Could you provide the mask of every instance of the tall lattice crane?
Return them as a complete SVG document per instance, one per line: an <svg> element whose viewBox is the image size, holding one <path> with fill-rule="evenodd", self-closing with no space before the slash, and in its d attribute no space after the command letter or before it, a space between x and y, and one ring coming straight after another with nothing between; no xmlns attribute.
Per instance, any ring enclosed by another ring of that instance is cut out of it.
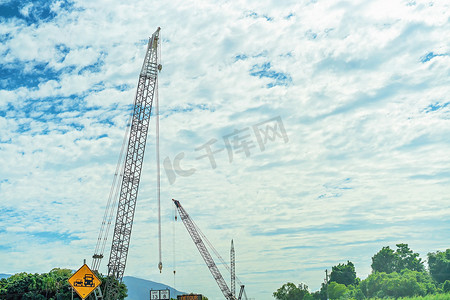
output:
<svg viewBox="0 0 450 300"><path fill-rule="evenodd" d="M148 48L140 74L138 84L134 107L129 139L125 161L115 225L108 267L108 275L121 280L125 269L137 197L140 180L149 123L156 86L158 73L158 55L159 32L159 27L148 43Z"/></svg>
<svg viewBox="0 0 450 300"><path fill-rule="evenodd" d="M208 250L203 241L202 236L222 262L227 268L229 271L229 268L211 244L204 235L195 224L178 200L172 199L175 205L178 210L180 217L184 224L194 243L197 247L201 255L209 269L213 277L216 281L223 294L227 300L240 300L244 293L245 299L247 299L244 288L244 285L241 284L241 288L240 293L238 298L235 297L232 292L227 285L223 277Z"/></svg>
<svg viewBox="0 0 450 300"><path fill-rule="evenodd" d="M127 259L134 216L142 168L146 143L153 103L155 98L157 110L157 90L158 72L162 69L159 63L160 33L159 27L149 40L144 61L140 72L130 126L127 133L128 137L125 160L121 172L119 165L122 159L120 158L101 228L93 258L92 269L98 270L103 254L114 211L118 190L114 191L118 172L120 172L121 182L114 230L108 266L108 275L120 281L123 277ZM118 287L111 284L106 287L106 292L102 293L106 299L117 299ZM159 267L161 271L162 266L160 254ZM121 157L124 149L125 142L122 148ZM157 131L160 126L157 122Z"/></svg>

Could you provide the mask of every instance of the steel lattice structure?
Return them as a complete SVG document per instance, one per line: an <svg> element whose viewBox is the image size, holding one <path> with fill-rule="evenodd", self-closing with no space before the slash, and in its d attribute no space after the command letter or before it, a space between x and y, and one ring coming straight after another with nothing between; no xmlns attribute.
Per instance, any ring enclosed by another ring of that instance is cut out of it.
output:
<svg viewBox="0 0 450 300"><path fill-rule="evenodd" d="M236 279L235 272L235 253L233 239L231 242L230 258L231 270L231 290L232 296L236 297L236 292L235 283Z"/></svg>
<svg viewBox="0 0 450 300"><path fill-rule="evenodd" d="M204 243L193 222L188 214L181 205L179 201L172 199L177 208L179 212L180 217L195 244L209 269L212 275L216 281L223 294L227 300L235 300L235 297L233 296L224 279L217 267L212 257L206 247Z"/></svg>
<svg viewBox="0 0 450 300"><path fill-rule="evenodd" d="M114 231L108 267L108 276L111 276L121 281L123 277L126 264L135 210L146 143L153 101L157 84L157 78L160 67L158 63L159 34L160 28L158 28L149 41L143 65L140 73L134 105L133 113L124 167Z"/></svg>

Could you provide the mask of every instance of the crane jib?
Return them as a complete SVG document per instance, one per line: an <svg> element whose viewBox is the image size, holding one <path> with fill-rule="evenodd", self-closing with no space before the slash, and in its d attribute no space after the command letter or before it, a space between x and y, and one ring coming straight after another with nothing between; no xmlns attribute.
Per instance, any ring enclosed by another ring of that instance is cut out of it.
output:
<svg viewBox="0 0 450 300"><path fill-rule="evenodd" d="M178 210L182 221L195 244L212 275L226 299L229 300L234 300L236 299L232 294L223 277L213 259L205 245L195 225L191 219L188 213L183 208L178 200L172 199Z"/></svg>
<svg viewBox="0 0 450 300"><path fill-rule="evenodd" d="M110 196L116 193L111 192L101 229L97 245L93 259L94 270L98 270L100 261L103 256L104 244L106 241L113 214L113 210L110 205L111 198L117 199L118 203L110 254L108 265L108 275L113 277L118 280L122 281L126 264L139 186L150 119L154 100L157 96L157 81L158 73L161 69L159 63L159 46L160 42L159 37L160 28L158 28L149 40L143 64L139 76L132 115L130 121L130 126L127 130L128 140L126 149L122 148L125 153L125 157L120 175L121 181L115 182L119 171L119 167L116 171L115 178L113 182L113 186L120 182L120 191L117 198ZM109 280L105 293L105 299L117 299L118 286Z"/></svg>

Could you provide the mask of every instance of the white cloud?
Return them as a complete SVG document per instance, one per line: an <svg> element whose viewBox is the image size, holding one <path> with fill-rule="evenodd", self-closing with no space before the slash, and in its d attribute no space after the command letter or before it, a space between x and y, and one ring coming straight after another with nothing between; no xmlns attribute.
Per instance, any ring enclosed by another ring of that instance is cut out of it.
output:
<svg viewBox="0 0 450 300"><path fill-rule="evenodd" d="M178 198L226 260L230 241L234 237L237 254L237 269L250 297L266 299L286 281L304 282L316 290L323 279L323 271L342 261L352 260L361 278L370 273L370 257L383 246L405 241L422 254L444 248L449 195L449 113L448 86L449 47L448 4L415 1L329 2L232 2L160 3L95 1L77 1L68 9L59 1L50 6L56 17L50 21L28 25L17 19L4 19L0 24L0 33L7 37L0 47L2 68L15 71L0 81L0 194L0 238L8 244L0 244L0 259L6 262L0 272L47 272L55 266L75 268L92 254L124 132L148 38L158 25L162 27L162 70L159 81L161 108L161 158L173 159L179 152L186 152L181 167L197 169L191 177L178 176L171 186L162 168L164 273L160 276L157 267L154 130L152 121L126 273L172 284L172 251L171 198ZM200 292L213 299L222 297L180 221L176 228L177 289ZM290 140L285 144L279 137L260 151L251 126L280 115ZM231 163L222 138L234 130L248 128L254 145L249 156L235 152ZM196 159L206 152L194 150L214 138L217 168L213 170L207 158ZM269 88L279 76L292 78L291 82ZM30 259L30 249L44 258L38 262ZM57 250L51 257L47 254L49 247Z"/></svg>
<svg viewBox="0 0 450 300"><path fill-rule="evenodd" d="M33 5L34 4L30 3L22 7L19 11L24 17L29 17L30 11L32 9Z"/></svg>

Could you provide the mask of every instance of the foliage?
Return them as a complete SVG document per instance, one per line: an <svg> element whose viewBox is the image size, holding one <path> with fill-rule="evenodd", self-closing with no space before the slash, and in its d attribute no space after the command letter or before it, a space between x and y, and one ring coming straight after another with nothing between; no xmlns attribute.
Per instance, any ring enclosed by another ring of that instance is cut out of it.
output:
<svg viewBox="0 0 450 300"><path fill-rule="evenodd" d="M396 259L395 252L388 246L384 247L377 253L372 257L372 265L371 265L373 272L380 272L391 273L395 271Z"/></svg>
<svg viewBox="0 0 450 300"><path fill-rule="evenodd" d="M438 283L443 283L447 280L450 280L450 249L448 249L444 252L438 251L434 253L428 253L428 264L431 275Z"/></svg>
<svg viewBox="0 0 450 300"><path fill-rule="evenodd" d="M377 253L372 257L372 263L371 267L373 272L383 272L385 273L400 272L404 269L408 269L413 271L417 271L421 272L425 270L423 262L419 257L419 253L414 253L408 246L407 244L397 244L397 249L395 252L388 246L383 248Z"/></svg>
<svg viewBox="0 0 450 300"><path fill-rule="evenodd" d="M311 294L312 298L318 300L327 300L327 289L325 284L323 282L320 290L315 292Z"/></svg>
<svg viewBox="0 0 450 300"><path fill-rule="evenodd" d="M309 292L307 286L303 284L299 284L298 287L293 283L289 282L280 287L275 293L274 291L273 296L275 299L282 300L301 300L306 299L304 300L312 299L312 297Z"/></svg>
<svg viewBox="0 0 450 300"><path fill-rule="evenodd" d="M301 284L298 289L293 283L286 283L272 295L277 299L306 299L327 300L327 294L329 299L350 300L367 300L390 299L417 300L450 300L450 248L443 252L428 253L429 273L425 270L423 261L406 244L397 244L396 252L388 247L384 247L372 257L372 273L364 280L357 279L354 265L349 261L345 264L340 264L333 267L328 284L322 283L321 289L315 292L298 295L299 290L303 286L303 290L308 291L307 287Z"/></svg>
<svg viewBox="0 0 450 300"><path fill-rule="evenodd" d="M435 293L437 291L436 287L428 273L408 270L404 269L401 273L394 272L390 273L378 272L373 273L366 279L360 283L359 287L366 297L375 297L379 298L388 297L395 297L393 298L412 296L423 296L427 294Z"/></svg>
<svg viewBox="0 0 450 300"><path fill-rule="evenodd" d="M116 279L111 276L105 276L96 272L96 275L100 280L102 282L100 288L101 286L102 291L104 291L104 287L106 286L108 287L113 286L117 288L118 290L118 294L117 292L118 299L122 300L126 298L127 296L127 290L128 292L126 285L122 282L120 282ZM112 284L109 282L113 281L113 283Z"/></svg>
<svg viewBox="0 0 450 300"><path fill-rule="evenodd" d="M450 293L450 280L447 280L443 283L442 288L443 292L446 293Z"/></svg>
<svg viewBox="0 0 450 300"><path fill-rule="evenodd" d="M397 246L396 254L398 258L396 268L398 273L404 269L408 269L414 271L422 272L425 271L424 263L420 257L419 259L419 255L418 253L414 253L410 248L409 250L408 244L399 244L395 245Z"/></svg>
<svg viewBox="0 0 450 300"><path fill-rule="evenodd" d="M6 279L2 279L0 282L0 299L68 299L70 296L69 284L67 280L73 273L67 269L52 269L49 273L39 274L18 273Z"/></svg>
<svg viewBox="0 0 450 300"><path fill-rule="evenodd" d="M37 274L19 273L0 280L0 299L10 300L27 299L34 299L38 300L42 299L57 300L71 299L72 291L68 280L72 275L72 271L68 269L53 268L49 273ZM106 284L109 280L115 280L117 284L119 284L119 299L123 299L127 296L126 292L127 292L126 286L115 279L106 278L100 274L96 274L102 282L102 285ZM77 298L76 294L73 298Z"/></svg>
<svg viewBox="0 0 450 300"><path fill-rule="evenodd" d="M358 300L362 300L366 299L366 297L360 288L359 287L357 288L356 289L352 291L351 295L353 298L354 299Z"/></svg>
<svg viewBox="0 0 450 300"><path fill-rule="evenodd" d="M341 284L336 282L330 282L328 286L328 293L329 299L339 299L344 297L344 296L349 294L349 290L346 286L345 284Z"/></svg>
<svg viewBox="0 0 450 300"><path fill-rule="evenodd" d="M333 266L332 269L330 276L330 282L334 282L345 285L345 286L352 285L357 283L356 278L356 273L355 268L353 263L347 260L347 264L340 264L336 266Z"/></svg>
<svg viewBox="0 0 450 300"><path fill-rule="evenodd" d="M401 298L401 300L449 300L450 298L450 294L431 294L433 295L419 296L413 297L409 297ZM380 300L377 298L371 298L367 300Z"/></svg>

